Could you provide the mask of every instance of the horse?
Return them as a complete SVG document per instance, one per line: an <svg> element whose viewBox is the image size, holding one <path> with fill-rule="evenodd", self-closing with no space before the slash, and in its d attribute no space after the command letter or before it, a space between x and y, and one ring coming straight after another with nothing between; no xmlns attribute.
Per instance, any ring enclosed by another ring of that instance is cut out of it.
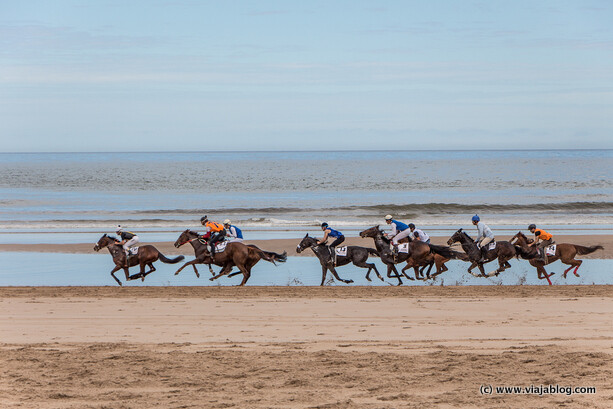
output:
<svg viewBox="0 0 613 409"><path fill-rule="evenodd" d="M115 266L110 274L121 287L122 285L121 281L113 274L120 269L124 269L126 281L141 278L143 282L145 277L156 270L152 263L158 260L158 259L165 263L173 264L182 261L185 257L181 255L172 259L167 258L152 245L146 245L140 246L136 255L132 255L129 259L129 265L126 264L126 256L125 251L117 238L104 234L94 246L94 250L97 252L103 248L107 247L113 259ZM129 267L140 265L140 273L130 276L129 273ZM145 273L145 266L147 266L151 269Z"/></svg>
<svg viewBox="0 0 613 409"><path fill-rule="evenodd" d="M496 241L496 247L491 250L487 249L485 256L485 263L479 263L482 255L481 251L474 240L461 228L453 234L447 242L448 246L456 242L460 243L464 252L466 253L471 264L468 269L468 273L476 277L488 277L497 276L502 272L511 266L508 261L512 258L517 256L516 247L507 241ZM500 267L486 275L482 265L497 258ZM472 269L478 266L481 276L472 273Z"/></svg>
<svg viewBox="0 0 613 409"><path fill-rule="evenodd" d="M352 283L354 280L345 280L340 278L336 272L335 267L346 265L351 262L356 266L364 268L368 268L365 279L371 281L369 276L372 269L381 281L385 281L379 273L374 263L367 263L368 255L373 255L378 256L379 254L375 249L357 246L347 246L347 255L343 256L339 255L335 256L327 245L323 244L318 244L318 239L311 237L307 233L297 247L296 252L300 253L308 248L310 248L318 258L322 268L322 280L320 285L323 286L328 269L337 280L347 283Z"/></svg>
<svg viewBox="0 0 613 409"><path fill-rule="evenodd" d="M543 274L548 280L551 286L551 281L547 278L556 273L547 274L544 266L559 260L563 263L571 266L564 271L563 276L566 279L568 271L574 268L573 273L576 277L580 277L577 271L583 260L576 260L575 255L584 255L592 253L600 249L604 246L598 245L588 247L566 243L557 244L555 254L551 256L546 256L545 261L537 259L538 252L535 246L527 246L534 241L528 238L520 231L514 235L510 242L516 243L519 251L522 258L528 259L530 264L537 269L539 280Z"/></svg>
<svg viewBox="0 0 613 409"><path fill-rule="evenodd" d="M243 273L243 281L238 285L243 286L250 277L253 266L262 259L270 262L276 265L276 262L285 262L287 259L287 253L280 254L262 250L254 245L246 245L241 242L228 242L224 251L220 253L215 253L213 258L207 248L207 245L200 242L200 235L196 232L186 229L178 238L173 245L178 248L187 243L191 244L195 252L196 259L186 263L175 272L177 276L180 271L191 264L198 278L199 274L195 264L209 264L209 268L214 277L209 278L212 282L224 275L232 276ZM215 275L210 267L211 263L223 267L219 274ZM232 266L239 267L239 272L232 273Z"/></svg>
<svg viewBox="0 0 613 409"><path fill-rule="evenodd" d="M404 253L400 252L395 256L390 247L390 240L385 237L378 225L360 232L360 237L364 238L368 237L373 238L376 248L383 263L387 265L388 269L387 274L388 278L397 278L399 281L398 285L402 285L402 281L398 272L395 267L396 264L406 261L407 265L401 270L402 274L409 280L415 280L406 274L405 270L409 268L413 267L415 271L415 278L421 280L417 267L428 265L431 261L435 253L447 259L464 257L461 253L453 251L448 247L430 244L419 241L413 241L409 247L409 253ZM395 275L391 274L395 271Z"/></svg>

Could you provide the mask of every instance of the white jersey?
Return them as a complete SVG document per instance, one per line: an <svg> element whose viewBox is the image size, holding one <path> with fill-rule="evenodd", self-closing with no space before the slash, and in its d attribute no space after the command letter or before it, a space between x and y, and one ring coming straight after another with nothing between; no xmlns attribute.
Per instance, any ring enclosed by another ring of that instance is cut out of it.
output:
<svg viewBox="0 0 613 409"><path fill-rule="evenodd" d="M419 229L414 229L414 230L412 233L414 237L418 237L420 241L427 242L430 238L428 234Z"/></svg>

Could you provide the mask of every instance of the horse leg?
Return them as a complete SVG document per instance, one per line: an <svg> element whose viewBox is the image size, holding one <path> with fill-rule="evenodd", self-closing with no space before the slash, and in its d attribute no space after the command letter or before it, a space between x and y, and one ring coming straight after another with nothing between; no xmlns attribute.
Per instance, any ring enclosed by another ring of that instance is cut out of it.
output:
<svg viewBox="0 0 613 409"><path fill-rule="evenodd" d="M368 270L365 278L370 282L372 281L369 276L372 269L375 269L375 273L376 271L376 270L374 263L367 263L363 260L357 261L358 260L353 260L353 264L358 267L364 268L368 268ZM377 272L378 277L380 273Z"/></svg>
<svg viewBox="0 0 613 409"><path fill-rule="evenodd" d="M388 271L387 272L387 277L390 278L397 278L399 282L397 285L402 285L402 281L394 265L392 264L387 264ZM392 272L393 271L397 274L393 275L392 276Z"/></svg>
<svg viewBox="0 0 613 409"><path fill-rule="evenodd" d="M504 271L506 268L506 264L505 266L506 260L504 260L504 257L500 256L499 258L498 256L498 261L499 267L486 275L489 277L496 276L498 276L500 272Z"/></svg>
<svg viewBox="0 0 613 409"><path fill-rule="evenodd" d="M249 270L244 266L236 265L243 274L243 279L241 283L237 286L244 286L250 277L251 274Z"/></svg>
<svg viewBox="0 0 613 409"><path fill-rule="evenodd" d="M476 277L480 277L480 275L478 275L472 272L472 268L473 270L478 264L477 262L473 261L471 265L469 267L467 271L468 271L468 273ZM481 271L482 270L482 266L480 266Z"/></svg>
<svg viewBox="0 0 613 409"><path fill-rule="evenodd" d="M578 269L582 263L582 260L575 260L579 263L578 264L575 268L573 272L574 273L576 277L580 277L578 273L577 272Z"/></svg>
<svg viewBox="0 0 613 409"><path fill-rule="evenodd" d="M142 274L141 281L145 282L144 281L145 277L155 271L157 271L151 261L150 263L147 263L147 264L150 268L151 269L147 272Z"/></svg>
<svg viewBox="0 0 613 409"><path fill-rule="evenodd" d="M565 270L564 269L563 278L567 279L566 278L567 276L567 272L573 268L574 266L571 264L570 267ZM570 264L568 261L567 263L564 264Z"/></svg>
<svg viewBox="0 0 613 409"><path fill-rule="evenodd" d="M122 286L122 284L120 280L114 275L115 272L122 268L123 267L117 266L110 272L111 275L120 286Z"/></svg>
<svg viewBox="0 0 613 409"><path fill-rule="evenodd" d="M432 278L437 276L449 270L445 264L450 259L442 258L437 260L436 260L435 264L436 264L437 270L433 275L432 273ZM430 276L428 273L428 278L430 278Z"/></svg>
<svg viewBox="0 0 613 409"><path fill-rule="evenodd" d="M331 266L327 268L329 269L329 270L336 279L347 284L353 283L354 281L350 279L342 279L337 273L334 267Z"/></svg>
<svg viewBox="0 0 613 409"><path fill-rule="evenodd" d="M570 265L570 267L564 271L563 277L566 278L567 272L574 268L575 270L572 272L578 277L580 276L577 274L577 270L582 263L582 260L568 259L566 259L562 260L561 258L562 263L569 265Z"/></svg>
<svg viewBox="0 0 613 409"><path fill-rule="evenodd" d="M195 263L193 264L192 265L192 266L194 270L195 274L199 279L200 275L197 269L195 264L197 264Z"/></svg>
<svg viewBox="0 0 613 409"><path fill-rule="evenodd" d="M212 269L212 265L209 263L208 265L210 273L214 276L215 275L215 271Z"/></svg>
<svg viewBox="0 0 613 409"><path fill-rule="evenodd" d="M232 264L230 263L226 263L223 267L219 274L210 278L210 279L208 280L213 281L221 277L222 276L230 273L232 269ZM229 270L228 268L229 265Z"/></svg>
<svg viewBox="0 0 613 409"><path fill-rule="evenodd" d="M199 277L198 271L196 269L195 264L199 263L201 262L197 259L195 259L191 261L186 263L177 270L174 274L174 275L178 275L184 268L190 265L192 265L196 273L196 276Z"/></svg>
<svg viewBox="0 0 613 409"><path fill-rule="evenodd" d="M322 265L322 280L320 286L324 286L326 274L327 272L327 267L324 265Z"/></svg>
<svg viewBox="0 0 613 409"><path fill-rule="evenodd" d="M555 274L553 273L552 273L548 275L543 265L542 264L536 267L537 268L538 278L542 280L542 279L546 279L548 281L549 285L552 285L552 283L549 277L550 277Z"/></svg>

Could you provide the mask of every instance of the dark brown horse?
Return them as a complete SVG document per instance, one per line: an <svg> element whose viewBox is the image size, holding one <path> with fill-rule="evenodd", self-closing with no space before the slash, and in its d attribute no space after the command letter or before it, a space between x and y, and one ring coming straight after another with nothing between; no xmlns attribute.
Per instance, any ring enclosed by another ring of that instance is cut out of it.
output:
<svg viewBox="0 0 613 409"><path fill-rule="evenodd" d="M543 274L548 280L551 286L551 281L547 278L555 273L547 274L544 266L559 260L563 263L571 266L563 272L563 277L566 278L568 273L573 267L575 268L573 272L575 276L579 277L577 271L583 260L576 260L575 255L584 255L592 253L599 249L603 249L603 246L597 245L588 247L566 243L557 244L555 254L551 256L547 256L545 261L537 259L538 255L536 247L528 245L534 241L528 238L520 231L509 241L521 249L520 256L525 259L528 259L530 264L537 269L539 279Z"/></svg>
<svg viewBox="0 0 613 409"><path fill-rule="evenodd" d="M177 249L187 243L191 244L195 252L196 259L186 263L174 273L177 275L181 270L189 265L193 267L197 277L200 277L195 264L214 264L222 267L220 273L210 278L211 282L225 275L232 276L242 273L243 279L240 286L244 285L250 277L253 266L262 259L270 262L276 265L275 262L285 262L287 258L286 251L282 254L262 250L254 245L246 245L241 242L228 242L224 251L220 253L216 253L212 259L206 245L199 240L200 236L197 232L192 231L188 229L181 233L181 234L174 244ZM238 267L239 272L232 273L232 266Z"/></svg>
<svg viewBox="0 0 613 409"><path fill-rule="evenodd" d="M451 245L456 242L460 243L471 264L468 269L468 273L476 277L487 277L498 276L499 273L511 267L509 260L517 255L515 247L507 241L496 241L496 245L494 249L488 250L485 255L485 264L498 258L499 268L487 274L484 272L483 263L478 262L481 258L481 251L475 242L463 229L460 229L452 235L446 244ZM474 267L478 267L481 274L480 276L471 272Z"/></svg>
<svg viewBox="0 0 613 409"><path fill-rule="evenodd" d="M357 246L347 246L347 252L345 256L334 256L328 246L324 244L319 244L317 239L307 234L301 241L297 247L296 252L300 253L308 248L310 248L318 258L322 267L322 277L321 286L324 285L328 269L336 279L348 284L353 282L353 280L345 280L339 277L334 267L346 265L352 262L356 267L368 268L365 279L371 281L369 275L373 269L378 277L381 281L385 281L379 273L374 263L367 263L369 255L373 255L378 256L378 252L375 249Z"/></svg>
<svg viewBox="0 0 613 409"><path fill-rule="evenodd" d="M165 263L173 264L181 261L185 258L182 255L172 259L167 258L152 245L146 245L140 246L136 255L129 256L129 265L126 264L126 255L122 245L120 245L117 238L104 234L96 244L93 250L98 251L107 247L113 259L115 266L110 274L121 287L121 282L114 274L117 270L124 269L126 281L141 278L143 282L146 276L156 270L152 263L158 260L158 259ZM140 265L140 273L130 276L129 273L129 267ZM147 266L151 269L145 273L145 266Z"/></svg>
<svg viewBox="0 0 613 409"><path fill-rule="evenodd" d="M402 281L394 265L406 261L407 265L401 271L406 278L412 280L405 272L408 268L414 268L415 272L415 278L421 280L418 269L419 266L426 266L432 261L435 254L442 255L443 259L460 258L465 257L461 253L453 251L448 247L429 244L419 241L413 241L409 247L409 253L400 252L396 255L393 254L390 244L390 240L385 237L383 231L377 226L375 226L361 232L360 237L364 238L368 237L373 238L376 248L383 263L387 265L388 269L387 276L390 278L397 278L399 281L398 285L402 285ZM393 271L396 275L391 275Z"/></svg>

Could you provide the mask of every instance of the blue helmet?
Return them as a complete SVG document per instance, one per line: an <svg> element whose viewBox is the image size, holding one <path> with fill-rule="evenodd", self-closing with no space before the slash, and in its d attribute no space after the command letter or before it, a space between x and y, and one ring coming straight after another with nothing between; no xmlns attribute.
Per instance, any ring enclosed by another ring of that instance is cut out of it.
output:
<svg viewBox="0 0 613 409"><path fill-rule="evenodd" d="M322 229L323 228L327 228L328 227L328 223L325 222L321 224Z"/></svg>
<svg viewBox="0 0 613 409"><path fill-rule="evenodd" d="M474 215L472 218L472 221L475 222L479 222L480 220L480 219L478 215Z"/></svg>

